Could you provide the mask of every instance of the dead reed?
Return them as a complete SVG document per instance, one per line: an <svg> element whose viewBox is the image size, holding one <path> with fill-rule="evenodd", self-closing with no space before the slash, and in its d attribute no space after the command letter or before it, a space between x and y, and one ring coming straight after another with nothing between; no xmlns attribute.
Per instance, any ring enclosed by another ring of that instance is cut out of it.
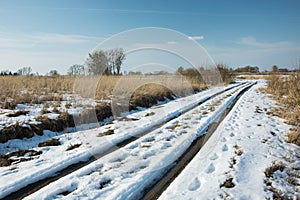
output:
<svg viewBox="0 0 300 200"><path fill-rule="evenodd" d="M300 71L298 70L297 72L289 76L273 75L268 78L268 84L266 90L269 93L273 94L275 99L283 105L284 105L284 108L280 108L272 110L269 114L270 114L284 118L288 124L295 126L293 130L287 134L287 138L286 141L292 143L296 143L294 144L300 145Z"/></svg>

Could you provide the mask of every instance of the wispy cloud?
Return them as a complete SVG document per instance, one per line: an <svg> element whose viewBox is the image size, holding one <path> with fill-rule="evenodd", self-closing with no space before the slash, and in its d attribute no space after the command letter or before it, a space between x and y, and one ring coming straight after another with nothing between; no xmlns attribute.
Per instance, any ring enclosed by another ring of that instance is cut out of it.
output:
<svg viewBox="0 0 300 200"><path fill-rule="evenodd" d="M178 11L162 10L146 10L126 9L108 8L105 9L101 8L82 8L66 7L63 7L59 8L51 8L57 10L73 11L77 11L82 12L82 11L93 12L101 12L105 13L110 12L108 13L125 14L159 14L176 15L180 14L184 15L188 15L186 14L193 15L197 14L199 13L185 12Z"/></svg>
<svg viewBox="0 0 300 200"><path fill-rule="evenodd" d="M271 66L275 64L284 67L293 67L293 62L296 62L295 58L299 57L300 53L300 44L296 42L288 41L278 41L272 42L260 41L253 37L244 37L233 41L234 45L226 47L222 46L206 46L208 51L212 56L216 62L223 62L227 63L232 66L238 66L255 65L260 66L262 70L266 69L270 70ZM237 43L240 46L236 46Z"/></svg>
<svg viewBox="0 0 300 200"><path fill-rule="evenodd" d="M167 44L174 45L172 44L177 44L177 42L175 41L168 41Z"/></svg>
<svg viewBox="0 0 300 200"><path fill-rule="evenodd" d="M32 35L24 34L9 34L4 32L0 32L0 47L3 49L7 48L11 48L22 49L31 47L37 45L74 45L94 42L95 43L100 41L104 39L105 38L90 36L83 35L67 34L48 33L30 34Z"/></svg>
<svg viewBox="0 0 300 200"><path fill-rule="evenodd" d="M189 36L188 39L193 40L200 40L204 39L204 36Z"/></svg>
<svg viewBox="0 0 300 200"><path fill-rule="evenodd" d="M3 32L0 31L0 69L9 67L9 70L13 71L22 66L30 66L34 69L44 73L55 66L60 67L65 66L65 69L72 64L79 63L79 64L83 62L87 53L101 42L105 38L91 36L68 34L49 33L27 34L15 34Z"/></svg>
<svg viewBox="0 0 300 200"><path fill-rule="evenodd" d="M237 44L253 47L260 48L276 48L287 47L292 45L292 43L287 41L271 42L264 42L256 41L258 40L254 37L250 36L246 37L243 37L236 41Z"/></svg>
<svg viewBox="0 0 300 200"><path fill-rule="evenodd" d="M40 34L28 36L26 36L32 40L34 40L40 42L52 43L69 44L76 44L88 42L92 41L99 40L99 38L91 36L80 35L66 34L47 33L44 33Z"/></svg>

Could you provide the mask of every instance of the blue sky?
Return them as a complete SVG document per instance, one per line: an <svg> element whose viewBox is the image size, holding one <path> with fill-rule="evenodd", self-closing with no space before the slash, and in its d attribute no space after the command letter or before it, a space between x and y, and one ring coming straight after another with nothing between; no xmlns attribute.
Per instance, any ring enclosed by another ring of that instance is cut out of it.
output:
<svg viewBox="0 0 300 200"><path fill-rule="evenodd" d="M193 38L205 49L215 62L226 64L231 67L236 67L248 65L257 65L263 70L270 70L274 63L280 67L296 68L296 64L300 59L300 1L275 1L267 0L263 1L257 0L247 1L185 0L154 0L150 1L140 0L50 0L46 1L34 0L0 0L0 70L8 69L13 71L25 66L31 66L35 72L45 73L52 69L56 69L63 74L72 64L82 64L86 56L100 43L114 35L134 28L151 27L160 27L174 30ZM185 64L165 55L164 59L170 60L169 65L176 67ZM125 62L126 66L136 64L132 57ZM141 55L133 57L137 60Z"/></svg>

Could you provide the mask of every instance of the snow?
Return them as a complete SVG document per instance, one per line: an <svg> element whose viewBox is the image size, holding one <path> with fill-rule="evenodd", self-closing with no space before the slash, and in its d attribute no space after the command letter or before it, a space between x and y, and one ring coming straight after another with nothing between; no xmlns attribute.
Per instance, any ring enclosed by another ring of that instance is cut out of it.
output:
<svg viewBox="0 0 300 200"><path fill-rule="evenodd" d="M28 149L32 148L38 151L40 150L44 153L37 159L17 164L17 169L12 171L9 166L0 168L0 174L1 178L0 187L0 198L25 186L36 181L50 176L72 164L88 160L91 156L99 154L105 151L119 143L133 136L137 136L174 117L203 101L207 99L213 95L226 89L231 89L244 83L242 82L225 87L216 87L188 97L177 99L166 104L150 108L143 111L131 113L127 118L131 118L140 119L137 121L123 121L115 120L106 125L89 130L85 129L100 125L94 124L83 125L75 128L82 129L87 131L82 131L67 133L55 133L48 131L44 131L44 136L36 136L29 139L17 140L11 140L6 143L0 145L0 152L5 153L22 149ZM52 147L45 147L41 148L37 147L39 143L56 136L63 145ZM115 134L103 137L98 137L98 134L113 129ZM74 150L70 151L65 150L70 146L77 143L82 143L82 145ZM145 117L147 113L154 113L151 116Z"/></svg>
<svg viewBox="0 0 300 200"><path fill-rule="evenodd" d="M114 120L103 126L85 130L98 124L83 125L82 131L67 133L54 133L46 130L44 135L22 140L12 140L0 145L0 152L9 152L21 149L33 149L44 152L37 158L10 166L0 168L0 198L5 196L33 182L50 176L72 164L87 160L92 156L98 155L114 146L117 150L102 157L88 165L50 184L24 199L136 199L142 196L142 191L151 183L162 176L191 144L196 137L204 135L209 124L218 119L246 84L239 83L227 87L227 89L237 87L209 100L212 95L224 90L223 87L213 88L191 96L174 100L148 109L142 109L138 112L127 113L126 118ZM182 172L162 195L159 199L230 199L259 199L272 198L272 193L266 189L264 171L271 166L273 161L279 161L289 164L283 157L287 155L296 161L299 147L284 142L284 134L289 130L290 126L284 124L282 119L266 115L267 110L274 106L274 102L265 94L258 92L257 89L265 85L265 81L261 81L244 94L204 146ZM281 178L287 176L287 172L276 171L271 181L273 186L287 192L294 191L291 185L286 184ZM53 147L37 147L38 143L54 137L59 139L62 145ZM139 137L139 138L120 149L117 144L131 137ZM230 177L235 186L231 188L219 187ZM108 130L114 130L114 134L100 137L98 136ZM70 151L65 150L73 144L82 144L77 148ZM208 101L185 113L183 112L208 99ZM293 164L294 168L300 165L299 161ZM171 119L172 120L159 127L159 125ZM146 132L150 133L140 137L139 135ZM74 114L81 111L73 109ZM262 112L256 112L258 106ZM215 105L214 109L210 110L211 105ZM174 119L175 115L180 117Z"/></svg>
<svg viewBox="0 0 300 200"><path fill-rule="evenodd" d="M240 99L234 108L220 125L209 140L182 172L171 184L159 199L161 200L170 199L224 199L225 197L229 199L272 199L272 193L266 189L264 182L266 178L264 172L267 168L271 166L274 160L284 160L282 154L288 155L297 161L297 158L294 152L298 152L299 157L299 147L284 142L284 136L290 127L282 122L284 121L276 117L268 116L265 111L274 106L274 102L268 98L266 94L257 92L257 89L263 86L263 81L256 85ZM234 188L219 187L227 178L233 178ZM279 183L282 191L296 191L291 186L287 185L286 181ZM291 193L293 199L299 198L299 190L295 194ZM257 106L263 110L265 110L261 113L255 112ZM237 154L237 148L242 151L242 155ZM236 164L231 164L234 158ZM274 136L270 133L272 132L277 134ZM275 176L279 175L277 170ZM286 164L291 165L291 163Z"/></svg>
<svg viewBox="0 0 300 200"><path fill-rule="evenodd" d="M14 124L17 122L20 124L34 124L39 123L36 121L36 117L41 116L44 109L45 109L51 113L43 114L44 115L51 119L55 119L60 115L52 111L56 107L58 102L52 101L46 101L41 104L18 104L14 110L2 109L0 107L0 130L6 127ZM64 94L63 99L58 106L58 112L68 112L69 114L78 115L87 107L94 107L98 104L95 100L81 97L77 95L71 94ZM15 117L8 117L7 114L11 114L21 110L25 110L30 112L26 115L22 115ZM48 105L50 108L43 108L43 105ZM71 104L71 107L66 108L66 104ZM100 102L110 102L110 100L104 100ZM57 94L47 94L56 96Z"/></svg>
<svg viewBox="0 0 300 200"><path fill-rule="evenodd" d="M210 100L175 119L172 120L161 127L125 146L72 173L52 183L33 194L27 197L27 199L34 199L38 198L49 199L62 198L60 194L67 191L72 192L66 196L66 198L89 199L135 199L141 196L141 191L154 180L160 177L189 146L197 136L204 134L210 123L219 117L226 108L234 99L238 93L245 87L241 86L234 91L230 90L217 97ZM216 111L204 113L212 104L220 99L220 104L216 106ZM141 114L135 112L135 117ZM196 180L195 185L198 185Z"/></svg>

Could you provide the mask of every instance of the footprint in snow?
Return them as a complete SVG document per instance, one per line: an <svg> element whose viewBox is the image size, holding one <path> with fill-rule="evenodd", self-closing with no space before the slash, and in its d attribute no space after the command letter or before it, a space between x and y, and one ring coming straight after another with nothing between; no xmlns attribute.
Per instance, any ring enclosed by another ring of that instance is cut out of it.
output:
<svg viewBox="0 0 300 200"><path fill-rule="evenodd" d="M211 163L207 169L206 172L207 173L209 174L214 172L215 171L215 167L213 163Z"/></svg>
<svg viewBox="0 0 300 200"><path fill-rule="evenodd" d="M219 156L215 153L208 159L213 160L215 160L219 158Z"/></svg>
<svg viewBox="0 0 300 200"><path fill-rule="evenodd" d="M228 151L228 146L226 144L222 147L222 151Z"/></svg>
<svg viewBox="0 0 300 200"><path fill-rule="evenodd" d="M1 174L1 176L5 176L18 172L18 169L13 169L15 170L5 171L5 172Z"/></svg>
<svg viewBox="0 0 300 200"><path fill-rule="evenodd" d="M227 140L224 136L221 140L221 142L226 142Z"/></svg>
<svg viewBox="0 0 300 200"><path fill-rule="evenodd" d="M201 184L201 183L197 177L193 179L193 180L189 185L188 190L193 191L194 191L200 188Z"/></svg>
<svg viewBox="0 0 300 200"><path fill-rule="evenodd" d="M35 163L35 166L39 166L44 163L44 160L43 159L39 159L41 160L37 160Z"/></svg>
<svg viewBox="0 0 300 200"><path fill-rule="evenodd" d="M126 149L132 150L130 149L134 149L138 147L138 144L136 143L134 144L133 144Z"/></svg>
<svg viewBox="0 0 300 200"><path fill-rule="evenodd" d="M166 142L164 143L163 144L161 148L163 150L168 148L172 146L170 143Z"/></svg>
<svg viewBox="0 0 300 200"><path fill-rule="evenodd" d="M226 126L225 129L226 131L230 131L232 128L230 126Z"/></svg>

